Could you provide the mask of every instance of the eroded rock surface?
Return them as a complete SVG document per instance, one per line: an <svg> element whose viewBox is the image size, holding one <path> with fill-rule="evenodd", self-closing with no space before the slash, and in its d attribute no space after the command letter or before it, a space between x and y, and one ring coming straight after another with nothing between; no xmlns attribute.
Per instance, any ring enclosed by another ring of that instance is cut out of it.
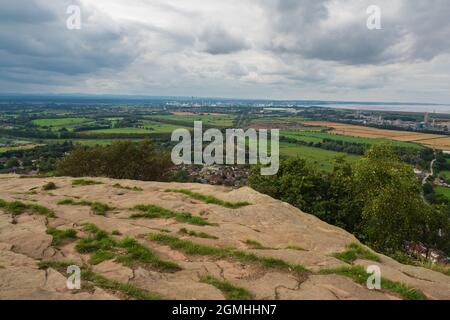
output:
<svg viewBox="0 0 450 320"><path fill-rule="evenodd" d="M95 265L91 265L92 271L110 280L131 285L169 299L225 299L226 295L216 287L203 281L205 276L210 275L221 281L226 281L251 293L255 299L400 299L400 295L386 290L374 291L354 282L351 278L333 274L326 275L320 274L320 270L349 265L331 256L334 253L344 251L346 246L357 241L354 236L339 228L327 224L293 207L247 188L236 190L208 185L149 182L91 178L103 184L72 187L72 178L21 179L12 175L1 178L0 199L42 205L55 211L57 218L48 218L28 211L14 218L5 209L0 209L0 299L121 299L130 298L120 292L92 285L86 290L72 291L67 289L65 270L50 268L45 270L38 267L39 261L71 261L80 265L89 265L90 257L75 250L76 241L64 242L56 246L52 244L53 237L46 232L50 226L60 229L75 228L78 232L78 237L86 237L82 224L91 223L110 233L115 232L115 239L134 238L151 250L160 258L177 263L182 269L175 272L169 272L140 265L126 266L111 259ZM410 285L420 290L430 299L450 299L450 278L446 275L422 268L403 265L380 254L381 262L357 260L353 264L364 266L375 264L380 266L383 277ZM310 271L300 275L288 270L271 269L225 257L189 254L152 241L146 235L151 233L160 233L191 241L195 243L218 248L234 248L263 257L272 257L294 264L301 264ZM132 208L139 204L154 205L179 212L188 212L205 219L213 225L199 226L179 222L174 219L130 219L130 215L137 212ZM231 202L248 201L251 205L235 209L204 203L183 194L166 192L167 189L187 189ZM97 215L87 206L71 206L57 205L63 199L104 202L114 208L103 216ZM181 228L208 234L212 238L201 238L179 232ZM49 192L42 191L41 187L52 180L58 188ZM113 188L118 183L124 186L143 188L139 191ZM257 241L265 249L256 249L248 244L247 240ZM37 192L30 193L31 188Z"/></svg>

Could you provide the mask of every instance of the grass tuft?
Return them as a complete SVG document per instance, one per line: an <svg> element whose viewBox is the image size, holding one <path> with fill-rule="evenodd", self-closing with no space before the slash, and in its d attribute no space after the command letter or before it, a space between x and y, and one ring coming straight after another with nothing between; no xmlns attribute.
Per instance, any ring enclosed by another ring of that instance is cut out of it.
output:
<svg viewBox="0 0 450 320"><path fill-rule="evenodd" d="M52 235L53 238L52 243L53 246L57 246L61 244L63 241L68 240L75 240L77 237L77 232L75 229L71 229L61 230L54 228L48 228L47 230L47 234Z"/></svg>
<svg viewBox="0 0 450 320"><path fill-rule="evenodd" d="M410 300L426 300L425 295L419 290L411 286L384 278L381 278L381 288L399 294L403 299ZM327 269L321 270L320 274L335 274L344 276L352 278L356 282L360 284L365 285L370 275L371 274L367 273L363 266L358 265L356 266L347 266L334 269Z"/></svg>
<svg viewBox="0 0 450 320"><path fill-rule="evenodd" d="M369 260L377 262L381 262L380 257L376 254L369 250L365 248L361 245L357 243L353 243L349 245L348 245L346 249L346 251L339 253L335 253L333 256L340 260L341 260L348 263L353 263L355 260L360 259Z"/></svg>
<svg viewBox="0 0 450 320"><path fill-rule="evenodd" d="M111 260L115 258L115 254L112 251L101 249L98 250L92 253L90 258L89 263L93 265L97 265L105 261Z"/></svg>
<svg viewBox="0 0 450 320"><path fill-rule="evenodd" d="M122 186L122 185L118 183L112 186L114 187L114 188L127 190L134 191L143 191L143 189L139 187L136 186L132 187L126 186Z"/></svg>
<svg viewBox="0 0 450 320"><path fill-rule="evenodd" d="M172 218L179 222L202 226L211 225L208 221L203 218L195 216L189 213L177 212L156 206L152 205L137 205L134 209L144 212L140 214L134 214L129 217L135 219L144 218L148 219L167 218Z"/></svg>
<svg viewBox="0 0 450 320"><path fill-rule="evenodd" d="M50 218L55 218L56 216L54 211L46 207L40 205L34 204L27 204L20 201L14 201L10 202L0 199L0 208L4 208L7 213L14 215L12 216L17 216L22 214L27 211L28 211L49 217Z"/></svg>
<svg viewBox="0 0 450 320"><path fill-rule="evenodd" d="M450 276L450 266L440 263L434 263L425 259L425 258L419 255L409 254L402 252L398 251L393 254L390 254L390 257L403 264L411 265L426 268L434 271L439 272L445 275Z"/></svg>
<svg viewBox="0 0 450 320"><path fill-rule="evenodd" d="M115 240L111 238L107 232L99 229L99 228L92 224L86 224L84 227L84 231L91 233L88 237L83 238L76 244L75 248L77 252L84 254L88 253L93 254L91 264L97 264L103 261L102 258L108 260L112 258L106 259L106 257L111 256L112 250L117 244Z"/></svg>
<svg viewBox="0 0 450 320"><path fill-rule="evenodd" d="M222 206L228 208L235 209L246 206L251 205L250 203L246 202L230 202L222 200L210 195L204 195L200 193L193 192L189 190L185 189L169 189L165 191L167 192L171 192L184 194L189 196L192 198L199 200L208 204L214 204Z"/></svg>
<svg viewBox="0 0 450 320"><path fill-rule="evenodd" d="M174 262L170 261L164 260L158 257L148 248L144 246L134 239L127 237L118 244L119 247L126 249L127 253L123 255L117 257L116 261L121 263L126 266L132 267L139 263L143 264L148 265L153 268L163 271L168 271L173 272L178 271L182 269L179 265Z"/></svg>
<svg viewBox="0 0 450 320"><path fill-rule="evenodd" d="M82 271L82 278L93 283L95 285L101 288L109 290L117 291L130 297L137 300L161 300L162 298L160 295L146 291L128 283L124 283L114 280L109 279L99 274L93 272L90 270L86 269Z"/></svg>
<svg viewBox="0 0 450 320"><path fill-rule="evenodd" d="M83 186L96 185L103 184L102 182L91 180L79 179L77 179L72 181L72 186Z"/></svg>
<svg viewBox="0 0 450 320"><path fill-rule="evenodd" d="M87 224L84 228L85 231L90 233L89 237L80 239L75 248L80 253L90 253L91 255L89 262L94 265L101 263L101 262L115 258L115 261L129 267L133 267L139 264L142 264L162 271L173 272L181 270L180 266L173 262L161 259L154 254L150 249L141 244L136 240L128 237L120 241L115 241L107 232L100 229L96 226L92 224Z"/></svg>
<svg viewBox="0 0 450 320"><path fill-rule="evenodd" d="M50 182L46 184L41 188L45 191L56 190L57 188L56 184L52 182Z"/></svg>
<svg viewBox="0 0 450 320"><path fill-rule="evenodd" d="M211 285L223 292L227 300L249 300L253 299L253 296L250 292L243 288L238 287L234 285L227 281L223 281L216 278L210 275L207 275L200 278L200 281Z"/></svg>
<svg viewBox="0 0 450 320"><path fill-rule="evenodd" d="M245 242L245 244L246 244L252 248L252 249L256 249L260 250L269 249L265 247L260 243L254 240L247 239Z"/></svg>
<svg viewBox="0 0 450 320"><path fill-rule="evenodd" d="M84 206L90 206L95 215L104 215L109 211L114 209L115 208L109 206L109 205L99 202L93 202L82 200L84 201L75 201L71 199L67 199L60 201L56 204L61 205Z"/></svg>
<svg viewBox="0 0 450 320"><path fill-rule="evenodd" d="M300 273L307 272L307 269L301 265L289 263L279 259L268 257L261 257L254 254L232 248L221 248L197 244L187 240L183 240L166 234L158 233L160 234L149 234L149 239L168 246L173 249L182 251L187 254L197 255L212 256L220 258L233 258L245 263L257 263L261 266L267 268L283 269Z"/></svg>
<svg viewBox="0 0 450 320"><path fill-rule="evenodd" d="M199 232L191 230L189 230L185 228L182 228L178 231L182 234L183 234L195 237L209 239L217 239L219 238L208 234L204 232Z"/></svg>
<svg viewBox="0 0 450 320"><path fill-rule="evenodd" d="M119 292L123 294L129 298L139 300L161 300L162 298L160 295L146 291L128 283L125 283L110 279L103 276L94 272L87 267L83 266L85 267L81 267L81 277L84 281L92 283L95 286L108 290ZM45 269L52 268L58 271L63 274L66 274L67 268L72 265L78 265L74 262L41 261L38 264L40 269Z"/></svg>
<svg viewBox="0 0 450 320"><path fill-rule="evenodd" d="M302 247L298 245L292 244L289 245L285 248L287 249L301 251L309 251L307 250Z"/></svg>
<svg viewBox="0 0 450 320"><path fill-rule="evenodd" d="M107 211L113 210L113 208L106 204L99 202L94 202L91 204L91 208L95 214L100 215L105 215Z"/></svg>

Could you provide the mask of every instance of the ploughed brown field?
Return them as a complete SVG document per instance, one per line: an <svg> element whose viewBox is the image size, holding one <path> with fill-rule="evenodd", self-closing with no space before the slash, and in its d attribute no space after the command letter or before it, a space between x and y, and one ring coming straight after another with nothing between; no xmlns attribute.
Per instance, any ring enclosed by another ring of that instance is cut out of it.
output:
<svg viewBox="0 0 450 320"><path fill-rule="evenodd" d="M389 130L353 125L332 122L316 121L304 122L305 125L327 127L334 128L330 133L350 136L370 138L381 138L394 140L408 142L413 142L421 144L428 147L444 150L450 150L450 136L433 134L428 134L416 132Z"/></svg>

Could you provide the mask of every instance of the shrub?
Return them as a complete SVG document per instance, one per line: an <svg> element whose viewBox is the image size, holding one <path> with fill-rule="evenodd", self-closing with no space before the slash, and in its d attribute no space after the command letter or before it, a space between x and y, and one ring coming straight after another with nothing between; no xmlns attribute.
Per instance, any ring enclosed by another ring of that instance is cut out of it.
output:
<svg viewBox="0 0 450 320"><path fill-rule="evenodd" d="M50 182L46 184L42 187L43 190L48 191L57 189L57 187L55 183L51 182Z"/></svg>

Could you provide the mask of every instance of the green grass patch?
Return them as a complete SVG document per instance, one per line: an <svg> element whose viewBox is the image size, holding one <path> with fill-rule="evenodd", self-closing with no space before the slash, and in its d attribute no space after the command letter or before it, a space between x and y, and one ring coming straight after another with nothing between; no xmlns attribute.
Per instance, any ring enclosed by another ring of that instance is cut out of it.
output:
<svg viewBox="0 0 450 320"><path fill-rule="evenodd" d="M188 196L197 200L199 200L208 204L214 204L222 206L227 208L231 208L234 209L246 206L251 205L250 203L246 202L232 202L224 201L213 196L209 195L204 195L200 193L193 192L189 190L185 189L169 189L165 191L167 192L171 192L184 194Z"/></svg>
<svg viewBox="0 0 450 320"><path fill-rule="evenodd" d="M381 278L381 288L399 294L403 299L410 300L426 300L425 295L419 290L411 286L407 285L403 283L393 281L385 278ZM370 275L371 274L367 273L363 266L359 266L342 267L334 269L327 269L321 270L320 274L335 274L344 276L352 278L356 282L365 286Z"/></svg>
<svg viewBox="0 0 450 320"><path fill-rule="evenodd" d="M146 291L133 285L128 283L124 283L114 280L109 279L103 276L93 272L88 269L84 269L81 274L82 278L93 283L94 285L104 289L116 291L120 292L125 295L134 299L139 300L161 300L162 298L160 295Z"/></svg>
<svg viewBox="0 0 450 320"><path fill-rule="evenodd" d="M47 230L47 234L51 235L53 237L52 246L56 246L60 245L63 241L69 240L73 240L77 239L77 232L76 230L71 228L71 229L62 230L54 228L48 228Z"/></svg>
<svg viewBox="0 0 450 320"><path fill-rule="evenodd" d="M149 234L149 239L168 246L175 250L179 250L187 254L195 255L212 256L220 258L233 258L245 263L257 263L261 266L266 268L283 269L300 273L307 272L306 268L297 264L292 264L279 259L268 257L261 257L254 254L232 248L221 248L197 244L187 240L183 240L166 234L158 233L160 234Z"/></svg>
<svg viewBox="0 0 450 320"><path fill-rule="evenodd" d="M99 202L94 202L91 204L91 208L95 214L100 215L105 215L106 213L107 212L113 209L113 208L106 204Z"/></svg>
<svg viewBox="0 0 450 320"><path fill-rule="evenodd" d="M447 265L445 265L437 263L426 262L422 262L417 264L420 266L437 272L439 272L445 275L450 276L450 267Z"/></svg>
<svg viewBox="0 0 450 320"><path fill-rule="evenodd" d="M357 243L352 243L346 247L346 249L344 252L336 253L333 256L340 260L341 260L348 263L353 263L355 260L360 259L369 260L377 262L381 262L380 257L376 254Z"/></svg>
<svg viewBox="0 0 450 320"><path fill-rule="evenodd" d="M246 244L252 248L253 249L260 249L258 250L269 249L265 247L260 243L254 240L247 239L245 242L245 244Z"/></svg>
<svg viewBox="0 0 450 320"><path fill-rule="evenodd" d="M94 265L113 258L115 257L113 250L117 245L117 242L105 231L101 230L93 224L86 224L84 227L84 231L88 232L89 236L79 240L75 247L76 251L83 254L91 254L91 258L89 262Z"/></svg>
<svg viewBox="0 0 450 320"><path fill-rule="evenodd" d="M443 187L437 186L435 188L435 192L438 194L442 195L446 198L450 200L450 188Z"/></svg>
<svg viewBox="0 0 450 320"><path fill-rule="evenodd" d="M83 132L85 134L143 134L156 133L151 130L143 129L141 128L129 127L127 128L115 128L103 129L91 130Z"/></svg>
<svg viewBox="0 0 450 320"><path fill-rule="evenodd" d="M253 299L253 295L250 292L243 288L238 287L234 285L227 281L223 281L216 278L210 275L207 275L200 278L200 281L211 285L215 287L221 291L225 296L227 300L249 300Z"/></svg>
<svg viewBox="0 0 450 320"><path fill-rule="evenodd" d="M72 186L82 186L99 185L104 183L98 181L92 180L81 179L77 179L72 181Z"/></svg>
<svg viewBox="0 0 450 320"><path fill-rule="evenodd" d="M84 118L73 118L67 117L69 118L64 118L44 119L37 119L32 121L32 123L38 126L55 127L60 127L67 126L84 123L89 121L92 119Z"/></svg>
<svg viewBox="0 0 450 320"><path fill-rule="evenodd" d="M109 206L109 205L99 202L92 202L83 200L81 201L76 201L72 199L67 199L60 201L56 204L61 205L84 206L90 206L95 215L104 215L109 211L114 209L115 208Z"/></svg>
<svg viewBox="0 0 450 320"><path fill-rule="evenodd" d="M307 250L302 247L298 245L292 244L289 245L285 248L287 249L301 251L309 251Z"/></svg>
<svg viewBox="0 0 450 320"><path fill-rule="evenodd" d="M182 269L179 265L171 261L164 260L158 257L148 248L144 246L134 239L128 237L118 243L118 246L127 250L126 254L117 257L116 261L121 263L126 266L133 267L137 264L142 264L147 265L155 269L162 271L174 272Z"/></svg>
<svg viewBox="0 0 450 320"><path fill-rule="evenodd" d="M45 191L56 190L57 188L56 184L52 182L50 182L46 184L41 188Z"/></svg>
<svg viewBox="0 0 450 320"><path fill-rule="evenodd" d="M213 239L217 239L219 238L208 234L204 232L199 232L191 230L189 230L185 228L182 228L178 231L182 234L188 235L191 236L200 238Z"/></svg>
<svg viewBox="0 0 450 320"><path fill-rule="evenodd" d="M86 201L76 201L72 199L65 199L60 201L56 204L61 205L73 205L86 206L90 206L92 202Z"/></svg>
<svg viewBox="0 0 450 320"><path fill-rule="evenodd" d="M362 144L370 146L382 144L386 143L390 143L397 147L409 148L416 149L423 149L424 147L419 144L411 142L405 142L394 140L379 138L369 138L346 135L333 134L325 132L311 131L288 130L286 131L282 131L281 135L286 137L293 138L303 141L310 142L321 142L326 139L336 141L340 141L344 142Z"/></svg>
<svg viewBox="0 0 450 320"><path fill-rule="evenodd" d="M150 120L144 121L144 124L148 121L155 123L157 123L156 121L159 121L164 124L166 120L169 125L171 121L180 121L180 124L185 122L188 128L192 128L195 121L202 121L205 126L209 126L222 128L231 127L233 126L233 122L237 115L223 114L174 114L170 115L158 115L147 118ZM147 125L151 125L153 124L145 124ZM153 119L154 121L150 121Z"/></svg>
<svg viewBox="0 0 450 320"><path fill-rule="evenodd" d="M115 254L111 251L102 249L99 249L91 254L90 258L89 263L93 265L97 265L105 261L111 260L115 258Z"/></svg>
<svg viewBox="0 0 450 320"><path fill-rule="evenodd" d="M162 298L160 295L153 293L147 291L139 288L131 284L109 279L101 275L94 272L86 266L84 266L80 268L81 270L81 277L83 281L89 282L93 285L104 289L119 292L131 299L142 300L161 300ZM41 261L38 264L40 269L45 269L52 268L56 270L65 275L67 271L67 267L78 264L74 262Z"/></svg>
<svg viewBox="0 0 450 320"><path fill-rule="evenodd" d="M150 249L141 244L136 240L128 237L120 241L115 240L105 231L92 224L87 224L83 229L91 234L87 237L81 239L75 247L78 253L90 253L91 255L89 262L94 265L101 263L101 262L115 258L115 261L129 267L133 267L140 264L162 271L174 272L181 270L180 266L173 262L161 259L154 254Z"/></svg>
<svg viewBox="0 0 450 320"><path fill-rule="evenodd" d="M167 219L172 218L179 222L202 226L211 225L208 221L200 217L194 216L190 213L178 212L163 208L153 205L138 205L133 208L140 211L143 213L137 214L132 214L129 218L136 219L142 218L149 219L165 218Z"/></svg>
<svg viewBox="0 0 450 320"><path fill-rule="evenodd" d="M135 186L134 187L124 186L120 184L116 183L118 184L113 185L114 188L127 190L134 191L143 191L143 189L139 187Z"/></svg>
<svg viewBox="0 0 450 320"><path fill-rule="evenodd" d="M411 265L425 268L441 273L445 275L450 276L450 266L439 263L433 263L427 260L423 257L419 255L410 254L400 251L398 251L388 256L403 264Z"/></svg>
<svg viewBox="0 0 450 320"><path fill-rule="evenodd" d="M22 214L27 211L46 216L50 218L55 218L56 216L54 211L48 208L41 205L33 204L27 204L20 201L14 201L10 202L0 199L0 208L4 208L7 213L14 215L12 216L17 216Z"/></svg>
<svg viewBox="0 0 450 320"><path fill-rule="evenodd" d="M344 157L349 163L353 163L357 161L362 158L360 156L352 155L343 152L339 152L327 150L306 146L285 142L280 142L280 156L291 157L299 157L305 159L310 163L315 166L320 170L326 172L332 172L334 168L336 158Z"/></svg>

